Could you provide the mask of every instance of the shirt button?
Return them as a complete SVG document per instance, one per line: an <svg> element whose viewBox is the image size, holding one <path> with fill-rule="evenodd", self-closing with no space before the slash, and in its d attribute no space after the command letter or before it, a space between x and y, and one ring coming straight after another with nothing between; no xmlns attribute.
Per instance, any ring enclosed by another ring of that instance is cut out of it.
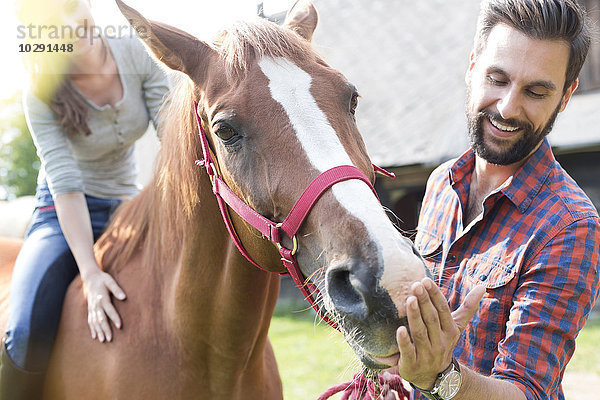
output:
<svg viewBox="0 0 600 400"><path fill-rule="evenodd" d="M484 273L483 273L479 276L479 280L482 282L486 281L488 277L488 275Z"/></svg>
<svg viewBox="0 0 600 400"><path fill-rule="evenodd" d="M457 257L453 254L452 254L447 257L447 261L451 263L455 263L457 259Z"/></svg>

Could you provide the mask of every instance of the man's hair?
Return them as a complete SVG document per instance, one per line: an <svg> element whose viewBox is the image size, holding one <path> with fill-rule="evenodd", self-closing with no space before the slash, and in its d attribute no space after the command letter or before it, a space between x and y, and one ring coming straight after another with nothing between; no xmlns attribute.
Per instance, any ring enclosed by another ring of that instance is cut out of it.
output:
<svg viewBox="0 0 600 400"><path fill-rule="evenodd" d="M577 79L587 55L591 40L591 24L583 8L574 0L483 0L479 16L474 46L474 53L476 57L485 49L490 32L498 24L502 23L514 28L531 38L543 40L565 40L571 49L567 67L564 91Z"/></svg>

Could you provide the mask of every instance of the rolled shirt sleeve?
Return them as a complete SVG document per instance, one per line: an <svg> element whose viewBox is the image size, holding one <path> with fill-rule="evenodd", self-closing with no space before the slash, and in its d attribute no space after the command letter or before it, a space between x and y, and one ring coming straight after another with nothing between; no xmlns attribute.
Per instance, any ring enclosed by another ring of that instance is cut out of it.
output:
<svg viewBox="0 0 600 400"><path fill-rule="evenodd" d="M498 345L499 353L495 360L492 377L509 380L523 390L528 399L547 399L558 390L565 368L575 349L575 339L585 322L598 295L600 239L599 222L597 216L576 220L564 228L554 227L555 236L542 246L523 267L506 326L506 336Z"/></svg>

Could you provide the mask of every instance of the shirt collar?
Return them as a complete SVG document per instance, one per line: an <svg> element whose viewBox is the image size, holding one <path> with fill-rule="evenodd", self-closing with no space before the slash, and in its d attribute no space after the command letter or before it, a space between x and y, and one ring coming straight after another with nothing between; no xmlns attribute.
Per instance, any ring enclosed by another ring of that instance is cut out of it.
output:
<svg viewBox="0 0 600 400"><path fill-rule="evenodd" d="M451 166L449 171L449 175L450 181L453 186L460 182L470 183L472 171L473 171L475 158L473 149L471 148L463 153Z"/></svg>
<svg viewBox="0 0 600 400"><path fill-rule="evenodd" d="M555 162L555 159L547 139L545 137L540 146L529 158L499 189L515 204L521 213L525 213L531 203L540 190L550 173Z"/></svg>
<svg viewBox="0 0 600 400"><path fill-rule="evenodd" d="M549 175L555 161L555 159L547 138L544 138L540 146L529 158L495 193L501 192L518 208L521 213L525 212L541 188L546 179ZM449 173L450 183L454 186L459 182L464 182L466 187L470 182L471 176L474 166L475 157L473 149L469 149L454 162L451 167Z"/></svg>

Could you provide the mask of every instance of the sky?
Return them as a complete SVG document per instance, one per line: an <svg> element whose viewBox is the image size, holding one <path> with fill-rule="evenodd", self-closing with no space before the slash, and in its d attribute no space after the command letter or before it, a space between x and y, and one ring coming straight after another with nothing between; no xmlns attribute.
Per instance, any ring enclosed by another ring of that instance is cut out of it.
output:
<svg viewBox="0 0 600 400"><path fill-rule="evenodd" d="M218 28L236 20L250 18L256 14L258 0L147 0L127 0L126 3L135 8L148 18L170 24L186 31L202 39L209 39ZM19 51L19 45L20 41L17 37L17 27L19 23L15 15L15 0L0 0L0 53L3 57L0 61L0 99L9 97L25 85L26 78ZM104 29L109 26L115 27L128 26L113 0L91 0L92 10L96 23ZM266 14L283 11L293 4L293 0L262 0Z"/></svg>

